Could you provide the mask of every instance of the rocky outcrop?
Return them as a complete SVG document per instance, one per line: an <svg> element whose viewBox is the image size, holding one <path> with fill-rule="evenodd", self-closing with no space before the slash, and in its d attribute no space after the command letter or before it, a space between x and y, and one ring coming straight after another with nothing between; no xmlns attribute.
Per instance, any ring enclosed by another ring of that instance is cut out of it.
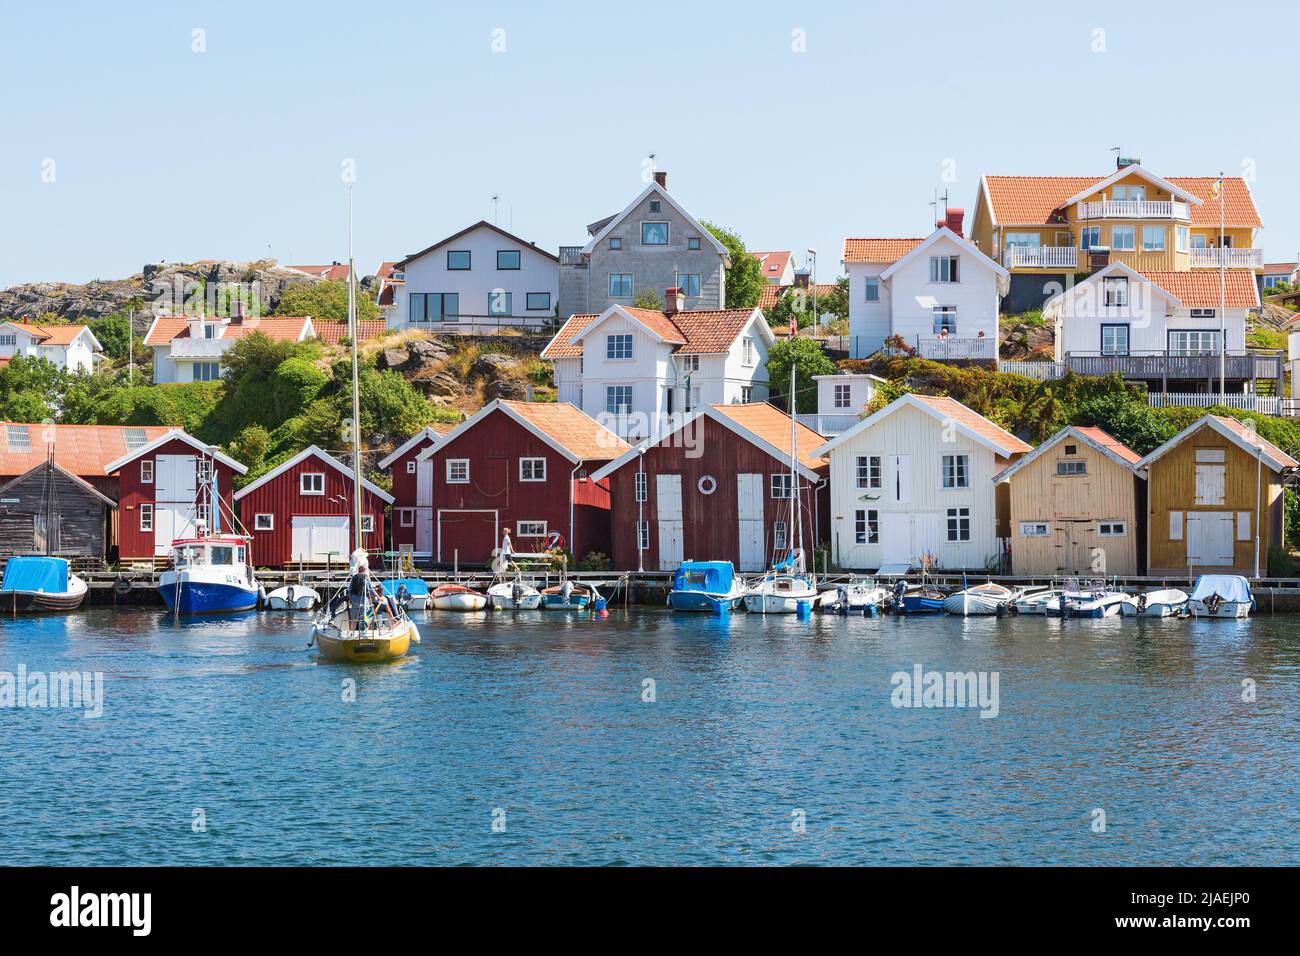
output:
<svg viewBox="0 0 1300 956"><path fill-rule="evenodd" d="M1046 323L1020 323L1009 325L1003 324L1000 329L1001 339L999 350L1000 357L1004 359L1021 360L1041 358L1051 360L1054 350L1054 328Z"/></svg>
<svg viewBox="0 0 1300 956"><path fill-rule="evenodd" d="M0 291L0 317L39 319L49 313L63 320L89 320L121 312L135 300L141 304L136 320L137 331L144 332L154 315L178 312L187 304L196 305L196 297L201 297L209 314L228 311L224 304L237 298L245 304L247 314L267 314L276 308L285 290L293 286L320 282L317 277L279 266L272 260L247 263L216 261L187 264L163 263L145 265L140 273L123 280L95 280L82 284L56 283L29 283Z"/></svg>

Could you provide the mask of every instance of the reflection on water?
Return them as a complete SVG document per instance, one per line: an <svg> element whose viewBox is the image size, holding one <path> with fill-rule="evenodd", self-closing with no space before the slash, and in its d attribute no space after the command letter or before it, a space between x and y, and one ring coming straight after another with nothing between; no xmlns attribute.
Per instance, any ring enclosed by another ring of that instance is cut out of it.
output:
<svg viewBox="0 0 1300 956"><path fill-rule="evenodd" d="M0 709L0 823L11 864L316 863L801 863L1248 864L1300 862L1293 835L1300 820L1297 703L1300 699L1300 620L1284 616L1228 621L990 619L689 616L647 608L612 611L606 620L531 612L426 617L423 643L393 665L361 667L323 663L309 650L306 618L274 613L177 623L160 611L95 609L64 617L0 620L0 671L103 671L104 717L91 721L70 710ZM998 673L1000 716L982 720L975 709L894 708L890 703L892 673L925 670ZM1091 831L1093 808L1106 811L1106 833ZM794 810L806 811L806 833L791 830ZM204 809L206 832L192 831L194 809ZM505 810L506 832L492 832L496 809Z"/></svg>

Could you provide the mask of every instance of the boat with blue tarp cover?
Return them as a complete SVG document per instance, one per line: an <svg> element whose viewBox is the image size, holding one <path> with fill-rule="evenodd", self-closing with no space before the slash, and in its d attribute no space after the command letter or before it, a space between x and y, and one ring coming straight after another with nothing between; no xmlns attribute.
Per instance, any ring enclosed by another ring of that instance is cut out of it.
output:
<svg viewBox="0 0 1300 956"><path fill-rule="evenodd" d="M736 577L732 563L725 561L684 561L679 566L674 576L673 585L668 597L668 605L679 611L727 611L736 608L744 596L743 583Z"/></svg>
<svg viewBox="0 0 1300 956"><path fill-rule="evenodd" d="M8 610L55 611L73 610L81 605L87 595L87 585L80 577L70 572L68 560L60 557L23 555L9 558L5 565L3 579L0 583L0 608Z"/></svg>

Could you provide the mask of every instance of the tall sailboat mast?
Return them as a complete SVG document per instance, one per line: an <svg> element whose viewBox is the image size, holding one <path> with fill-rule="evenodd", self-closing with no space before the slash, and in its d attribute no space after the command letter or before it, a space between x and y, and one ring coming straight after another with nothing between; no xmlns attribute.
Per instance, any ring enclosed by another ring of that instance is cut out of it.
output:
<svg viewBox="0 0 1300 956"><path fill-rule="evenodd" d="M355 268L353 254L352 201L352 186L348 188L348 306L349 336L351 343L352 401L353 485L353 507L352 524L354 531L354 549L361 549L363 545L361 524L362 504L361 477L361 429L359 405L358 334L356 311Z"/></svg>
<svg viewBox="0 0 1300 956"><path fill-rule="evenodd" d="M795 365L792 359L791 372L789 412L791 420L791 481L790 485L791 529L795 534L795 544L789 551L793 555L798 548L800 558L798 570L803 570L802 537L802 513L798 492L797 452L796 387Z"/></svg>

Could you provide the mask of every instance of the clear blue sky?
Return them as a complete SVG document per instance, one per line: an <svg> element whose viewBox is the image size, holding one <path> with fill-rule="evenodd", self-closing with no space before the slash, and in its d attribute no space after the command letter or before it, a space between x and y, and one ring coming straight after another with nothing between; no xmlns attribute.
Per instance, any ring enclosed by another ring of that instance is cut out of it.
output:
<svg viewBox="0 0 1300 956"><path fill-rule="evenodd" d="M934 189L950 188L953 204L971 208L981 173L1105 174L1116 145L1162 175L1238 174L1252 162L1268 260L1292 259L1300 249L1295 202L1300 177L1294 136L1298 12L1286 3L984 3L596 2L345 4L323 0L289 11L274 3L5 3L0 9L0 111L6 136L0 151L0 283L125 277L149 261L274 256L282 262L325 262L346 256L344 159L356 160L356 256L364 273L492 214L491 194L500 193L500 224L549 249L585 241L584 225L620 209L641 189L641 159L653 151L674 195L698 216L735 228L753 249L820 249L822 280L837 274L845 235L920 235L928 231ZM205 30L206 53L192 53L194 29ZM806 53L791 51L795 29L805 31ZM942 181L945 159L955 163L956 181ZM41 182L45 160L53 160L54 183ZM491 49L497 28L504 30L505 52Z"/></svg>

